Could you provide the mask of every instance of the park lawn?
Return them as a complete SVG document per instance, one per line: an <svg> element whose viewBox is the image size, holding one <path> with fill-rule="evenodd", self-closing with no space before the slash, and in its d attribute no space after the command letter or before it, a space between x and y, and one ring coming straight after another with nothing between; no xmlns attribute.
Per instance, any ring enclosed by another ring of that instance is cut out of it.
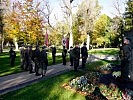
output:
<svg viewBox="0 0 133 100"><path fill-rule="evenodd" d="M15 61L15 65L13 67L11 66L10 65L9 53L4 53L0 54L0 77L3 76L12 74L22 72L23 71L20 67L20 55L18 51L16 57ZM56 59L56 64L63 62L62 61L62 57L61 56L57 56ZM48 55L48 61L49 65L52 65L52 57L49 53ZM67 61L69 61L69 57L67 55Z"/></svg>
<svg viewBox="0 0 133 100"><path fill-rule="evenodd" d="M11 74L15 73L22 72L21 68L20 67L20 56L18 52L16 55L15 64L12 68L12 66L10 66L10 62L9 53L4 53L0 54L0 76L2 76Z"/></svg>
<svg viewBox="0 0 133 100"><path fill-rule="evenodd" d="M79 94L74 92L75 91L70 91L65 89L62 87L61 86L65 83L78 76L82 75L83 73L79 71L78 73L74 72L75 71L72 71L68 72L64 74L51 78L49 78L45 80L43 80L37 83L35 83L24 88L11 92L8 93L4 95L1 95L0 98L2 100L19 100L17 99L22 100L85 100L85 97Z"/></svg>
<svg viewBox="0 0 133 100"><path fill-rule="evenodd" d="M118 55L119 51L119 49L117 48L102 48L98 49L93 49L89 50L89 54L95 54L108 55Z"/></svg>
<svg viewBox="0 0 133 100"><path fill-rule="evenodd" d="M84 75L84 72L80 71L76 72L72 71L68 72L67 72L61 75L60 75L50 78L41 81L30 85L24 88L14 91L8 93L0 96L0 99L5 100L18 100L19 97L19 100L86 100L86 97L73 91L64 89L65 88L61 87L64 83L67 83L72 79L78 76ZM87 63L87 68L91 71L96 71L97 66L100 66L108 63L112 63L112 61L100 60L102 61L98 61L88 64ZM113 61L113 63L118 63L117 61Z"/></svg>

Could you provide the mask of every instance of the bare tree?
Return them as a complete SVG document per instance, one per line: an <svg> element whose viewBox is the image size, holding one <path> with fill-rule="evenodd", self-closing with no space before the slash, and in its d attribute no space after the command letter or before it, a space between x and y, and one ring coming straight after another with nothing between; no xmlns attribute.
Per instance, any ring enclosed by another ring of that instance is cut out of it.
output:
<svg viewBox="0 0 133 100"><path fill-rule="evenodd" d="M66 20L68 24L69 28L69 32L68 32L70 37L69 38L69 49L71 45L72 47L73 45L73 40L72 27L72 11L71 2L72 4L73 0L62 0L64 6L63 7L62 6L63 10L65 16L64 17Z"/></svg>
<svg viewBox="0 0 133 100"><path fill-rule="evenodd" d="M122 5L126 3L124 2L123 2L120 0L115 0L113 3L113 7L116 12L117 13L111 13L116 16L122 17L122 10L123 6Z"/></svg>

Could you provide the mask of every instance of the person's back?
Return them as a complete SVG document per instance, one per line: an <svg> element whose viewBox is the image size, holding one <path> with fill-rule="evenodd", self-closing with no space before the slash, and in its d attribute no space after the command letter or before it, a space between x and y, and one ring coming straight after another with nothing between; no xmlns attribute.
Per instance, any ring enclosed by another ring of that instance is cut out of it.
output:
<svg viewBox="0 0 133 100"><path fill-rule="evenodd" d="M80 48L79 47L75 47L73 50L73 55L74 59L80 59Z"/></svg>
<svg viewBox="0 0 133 100"><path fill-rule="evenodd" d="M42 50L40 53L40 63L42 71L41 73L43 78L44 75L45 76L48 64L48 62L46 50L45 48L47 47L44 46L43 45Z"/></svg>
<svg viewBox="0 0 133 100"><path fill-rule="evenodd" d="M37 76L41 75L39 73L40 61L40 51L39 46L36 46L36 49L34 51L34 55L33 56L35 64L35 68L36 76Z"/></svg>
<svg viewBox="0 0 133 100"><path fill-rule="evenodd" d="M62 57L66 57L67 51L65 48L65 46L64 48L63 46Z"/></svg>
<svg viewBox="0 0 133 100"><path fill-rule="evenodd" d="M80 53L80 49L77 43L74 49L73 48L73 53L74 65L74 69L76 72L79 65Z"/></svg>
<svg viewBox="0 0 133 100"><path fill-rule="evenodd" d="M34 51L34 60L38 60L39 62L40 56L39 58L40 54L40 49L38 48L37 47Z"/></svg>
<svg viewBox="0 0 133 100"><path fill-rule="evenodd" d="M48 66L48 62L46 50L42 50L40 53L40 61L45 63L46 65L47 66Z"/></svg>
<svg viewBox="0 0 133 100"><path fill-rule="evenodd" d="M55 55L56 53L56 47L52 47L52 55Z"/></svg>
<svg viewBox="0 0 133 100"><path fill-rule="evenodd" d="M88 57L87 47L84 47L84 45L81 49L81 53L83 57Z"/></svg>
<svg viewBox="0 0 133 100"><path fill-rule="evenodd" d="M14 50L13 49L12 47L9 52L10 58L10 65L13 66L14 66L15 58L16 58L16 54Z"/></svg>

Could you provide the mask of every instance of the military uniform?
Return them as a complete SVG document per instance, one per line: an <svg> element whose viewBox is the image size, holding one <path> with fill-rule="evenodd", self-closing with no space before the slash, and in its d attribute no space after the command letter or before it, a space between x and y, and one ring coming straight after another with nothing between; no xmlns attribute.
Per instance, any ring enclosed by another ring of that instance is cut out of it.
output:
<svg viewBox="0 0 133 100"><path fill-rule="evenodd" d="M10 56L10 65L13 66L14 66L15 58L16 58L16 54L14 50L13 49L12 47L9 52Z"/></svg>
<svg viewBox="0 0 133 100"><path fill-rule="evenodd" d="M81 49L82 61L82 68L85 68L85 64L88 57L87 46L86 48L86 43L84 43L84 45Z"/></svg>
<svg viewBox="0 0 133 100"><path fill-rule="evenodd" d="M80 48L78 46L74 46L76 47L73 49L73 53L74 57L73 55L74 59L74 69L76 72L79 65L80 53Z"/></svg>
<svg viewBox="0 0 133 100"><path fill-rule="evenodd" d="M56 47L52 47L52 52L53 64L55 64L56 51Z"/></svg>
<svg viewBox="0 0 133 100"><path fill-rule="evenodd" d="M131 70L132 66L132 51L131 53L132 50L130 44L125 44L123 47L123 58L121 62L122 72L121 71L122 77L125 79L123 80L128 80L126 81L130 80L130 76L132 72L131 73L132 69Z"/></svg>
<svg viewBox="0 0 133 100"><path fill-rule="evenodd" d="M66 59L67 49L66 51L65 46L63 46L62 57L63 61L63 65L66 65Z"/></svg>
<svg viewBox="0 0 133 100"><path fill-rule="evenodd" d="M40 62L40 51L39 46L36 46L36 49L34 51L34 58L35 66L35 70L36 76L41 75L39 74Z"/></svg>
<svg viewBox="0 0 133 100"><path fill-rule="evenodd" d="M27 45L24 53L25 65L25 70L28 71L29 69L29 54L28 47Z"/></svg>
<svg viewBox="0 0 133 100"><path fill-rule="evenodd" d="M70 47L69 56L70 54L70 66L73 66L73 47Z"/></svg>
<svg viewBox="0 0 133 100"><path fill-rule="evenodd" d="M33 73L33 60L34 62L33 53L32 46L29 46L28 50L29 60L29 70L30 72L28 73Z"/></svg>
<svg viewBox="0 0 133 100"><path fill-rule="evenodd" d="M40 64L42 71L41 70L42 77L45 76L48 64L47 54L45 48L47 47L44 47L46 46L42 47L42 50L40 54Z"/></svg>
<svg viewBox="0 0 133 100"><path fill-rule="evenodd" d="M20 52L20 58L21 62L20 67L24 70L25 58L24 59L25 54L24 56L25 48L23 47L21 47Z"/></svg>

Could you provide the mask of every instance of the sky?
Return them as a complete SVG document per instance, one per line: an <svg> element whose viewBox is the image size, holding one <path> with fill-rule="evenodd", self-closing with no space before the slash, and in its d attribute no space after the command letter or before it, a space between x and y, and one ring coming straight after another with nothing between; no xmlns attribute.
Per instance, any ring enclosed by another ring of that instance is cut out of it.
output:
<svg viewBox="0 0 133 100"><path fill-rule="evenodd" d="M62 21L63 20L63 16L61 8L61 2L62 4L61 0L47 0L45 1L49 1L50 6L52 10L52 15L51 13L50 20L51 24L53 24L53 25L58 21ZM113 4L116 3L116 0L98 0L100 5L102 6L102 8L101 13L104 14L105 14L111 17L112 19L117 13L115 8L114 10ZM72 11L72 12L76 12L77 8L76 8L78 4L79 4L84 0L74 0L72 3L73 10ZM126 0L118 0L120 4L120 8L122 13L124 12L125 8L125 4L124 4ZM10 0L13 1L15 0ZM40 1L42 0L37 0ZM56 20L55 18L56 16Z"/></svg>
<svg viewBox="0 0 133 100"><path fill-rule="evenodd" d="M117 14L116 8L115 10L113 4L116 4L116 0L98 0L100 5L102 6L101 14L105 14L112 18ZM49 0L50 3L52 8L53 8L53 13L51 15L51 23L55 23L55 19L54 21L53 16L56 16L58 20L59 18L59 20L63 19L63 17L60 5L62 3L60 1L62 0ZM119 1L121 13L123 13L125 10L125 4L126 0L117 0ZM82 2L84 0L75 0L72 2L72 6L76 6ZM76 12L76 7L73 7L73 12Z"/></svg>

